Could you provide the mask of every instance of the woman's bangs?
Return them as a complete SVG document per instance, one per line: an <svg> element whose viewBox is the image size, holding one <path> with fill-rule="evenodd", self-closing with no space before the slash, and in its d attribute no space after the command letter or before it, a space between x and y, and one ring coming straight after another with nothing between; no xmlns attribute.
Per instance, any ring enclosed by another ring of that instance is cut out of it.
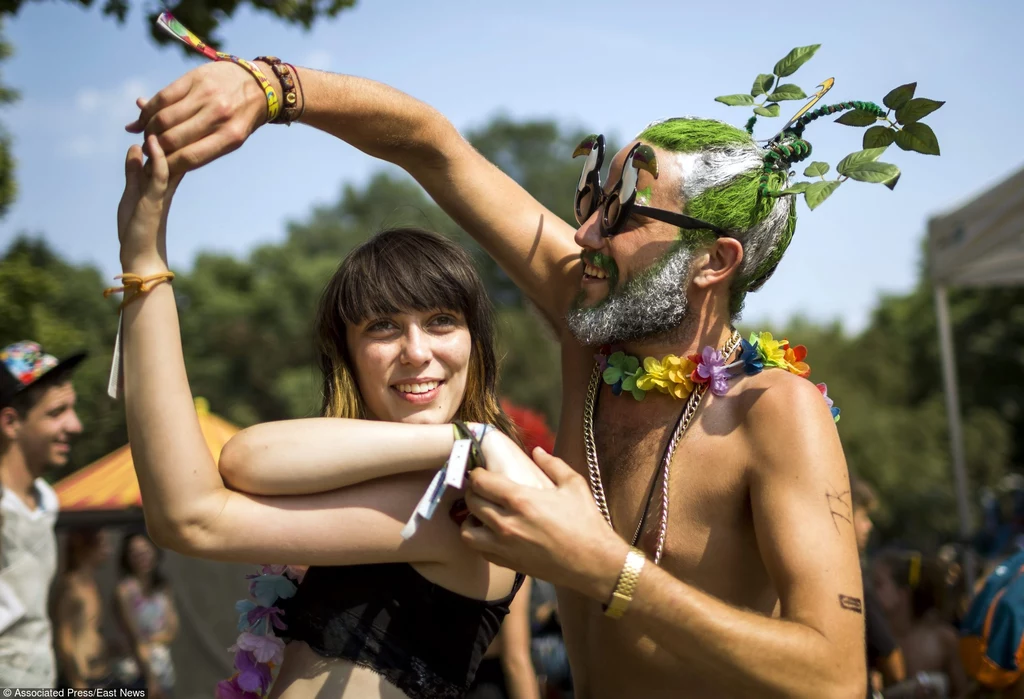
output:
<svg viewBox="0 0 1024 699"><path fill-rule="evenodd" d="M339 298L340 312L346 323L358 324L368 319L404 312L441 309L459 312L468 320L471 315L474 295L469 282L452 262L450 253L416 240L405 240L396 245L375 246L358 250L350 260Z"/></svg>

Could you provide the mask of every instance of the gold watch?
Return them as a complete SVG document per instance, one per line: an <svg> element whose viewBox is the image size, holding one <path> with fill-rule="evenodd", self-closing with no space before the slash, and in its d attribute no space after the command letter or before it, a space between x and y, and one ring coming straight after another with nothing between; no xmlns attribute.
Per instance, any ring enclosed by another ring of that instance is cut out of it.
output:
<svg viewBox="0 0 1024 699"><path fill-rule="evenodd" d="M626 558L610 600L603 608L605 615L616 620L622 617L632 600L634 592L637 586L641 572L646 562L646 555L639 548L631 547Z"/></svg>

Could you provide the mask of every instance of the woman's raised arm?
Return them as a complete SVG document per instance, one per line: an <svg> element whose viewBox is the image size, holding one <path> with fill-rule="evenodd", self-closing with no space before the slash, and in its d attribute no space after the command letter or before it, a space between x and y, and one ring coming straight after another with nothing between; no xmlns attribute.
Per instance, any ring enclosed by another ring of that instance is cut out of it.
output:
<svg viewBox="0 0 1024 699"><path fill-rule="evenodd" d="M148 527L155 543L184 553L223 560L320 564L442 560L451 555L459 530L444 518L436 517L407 542L400 537L401 528L423 493L423 475L396 477L316 496L263 498L237 493L226 488L201 433L185 369L174 295L169 283L159 283L123 308L123 377L129 437ZM165 159L154 137L146 141L151 158L144 166L142 149L133 145L126 162L126 189L117 213L123 272L146 277L166 273L166 217L177 181L170 180ZM451 428L442 426L417 432L417 462L422 467L431 459L440 467L452 444ZM379 440L381 450L395 448L385 440ZM352 442L365 438L353 431Z"/></svg>

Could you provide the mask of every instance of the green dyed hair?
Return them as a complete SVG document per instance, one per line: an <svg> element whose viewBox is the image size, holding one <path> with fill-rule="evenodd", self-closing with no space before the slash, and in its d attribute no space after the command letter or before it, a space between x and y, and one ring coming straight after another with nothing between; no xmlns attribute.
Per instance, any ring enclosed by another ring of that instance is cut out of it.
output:
<svg viewBox="0 0 1024 699"><path fill-rule="evenodd" d="M644 142L678 154L682 170L682 190L680 194L685 213L733 232L744 248L744 259L730 289L730 314L735 319L742 309L747 292L757 290L770 277L791 241L796 225L796 211L793 196L767 197L759 192L764 165L764 150L743 130L715 120L691 118L675 118L651 124L636 138ZM713 231L685 231L682 238L695 247L708 245L715 239ZM767 184L774 189L785 188L788 177L784 170L770 172Z"/></svg>

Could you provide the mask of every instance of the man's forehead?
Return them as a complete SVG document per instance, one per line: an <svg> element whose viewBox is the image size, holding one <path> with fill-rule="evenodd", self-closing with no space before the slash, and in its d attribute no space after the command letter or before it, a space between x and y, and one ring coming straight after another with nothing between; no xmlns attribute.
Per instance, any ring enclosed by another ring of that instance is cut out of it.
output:
<svg viewBox="0 0 1024 699"><path fill-rule="evenodd" d="M66 380L53 385L45 389L37 404L37 408L45 411L49 411L61 406L73 406L77 398L71 380Z"/></svg>
<svg viewBox="0 0 1024 699"><path fill-rule="evenodd" d="M653 193L664 190L673 194L679 191L678 181L682 174L677 166L678 160L674 154L660 147L639 139L634 139L617 152L611 162L608 176L609 186L614 185L618 181L623 170L623 165L626 158L637 144L648 146L653 149L657 160L657 167L658 177L654 178L647 170L641 170L638 174L638 189L644 189L650 185Z"/></svg>

